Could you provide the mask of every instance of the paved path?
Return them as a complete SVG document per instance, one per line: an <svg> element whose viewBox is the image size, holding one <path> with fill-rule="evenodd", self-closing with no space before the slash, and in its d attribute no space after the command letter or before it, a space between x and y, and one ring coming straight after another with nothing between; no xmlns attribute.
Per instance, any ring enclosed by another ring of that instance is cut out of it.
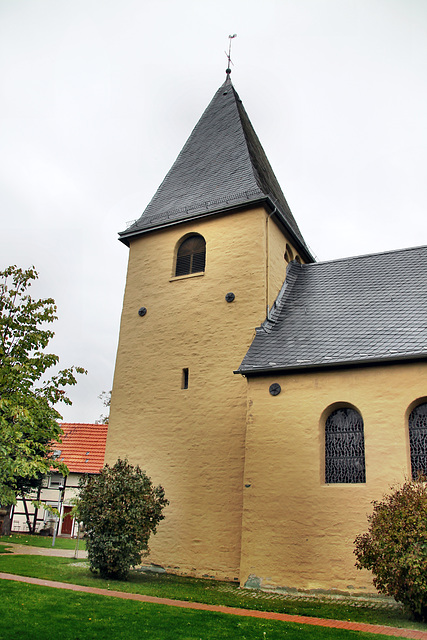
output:
<svg viewBox="0 0 427 640"><path fill-rule="evenodd" d="M387 636L407 638L418 640L427 640L427 632L407 629L337 620L332 620L301 616L220 606L162 598L83 586L4 573L0 573L0 579L10 580L54 588L65 589L77 592L82 592L143 602L206 611L217 612L242 616L312 625L317 626L375 633Z"/></svg>
<svg viewBox="0 0 427 640"><path fill-rule="evenodd" d="M54 547L36 547L6 542L5 545L10 548L13 554L28 555L37 555L61 557L75 558L75 549L61 549ZM78 558L81 559L87 558L87 551L81 548L78 551ZM81 541L81 546L84 546Z"/></svg>

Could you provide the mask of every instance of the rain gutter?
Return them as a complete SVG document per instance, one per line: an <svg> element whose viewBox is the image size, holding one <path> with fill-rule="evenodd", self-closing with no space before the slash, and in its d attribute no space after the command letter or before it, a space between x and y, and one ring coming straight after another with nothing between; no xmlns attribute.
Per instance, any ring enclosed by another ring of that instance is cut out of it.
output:
<svg viewBox="0 0 427 640"><path fill-rule="evenodd" d="M219 208L194 214L187 217L176 219L161 223L158 225L143 229L135 229L135 231L127 231L119 232L119 240L129 247L129 243L131 239L150 232L164 229L176 225L199 220L209 216L241 210L249 206L252 208L258 205L267 205L270 210L270 216L275 215L283 226L294 242L303 258L307 262L314 262L315 260L306 246L302 243L288 223L285 216L270 196L267 195L262 197Z"/></svg>
<svg viewBox="0 0 427 640"><path fill-rule="evenodd" d="M282 372L285 373L296 371L306 371L330 369L347 368L370 366L375 366L381 364L397 364L401 362L407 363L427 359L427 353L424 352L416 354L378 357L369 359L365 359L328 362L322 363L304 363L273 367L253 367L249 369L241 368L232 372L238 374L248 377L260 375L274 375Z"/></svg>

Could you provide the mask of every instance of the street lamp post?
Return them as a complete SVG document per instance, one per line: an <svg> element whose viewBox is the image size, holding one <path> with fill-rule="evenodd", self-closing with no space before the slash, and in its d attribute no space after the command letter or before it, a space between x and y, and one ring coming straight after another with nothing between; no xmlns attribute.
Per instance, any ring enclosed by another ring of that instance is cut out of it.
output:
<svg viewBox="0 0 427 640"><path fill-rule="evenodd" d="M57 529L59 528L58 523L58 519L60 524L61 516L61 504L63 500L63 495L64 487L63 485L59 485L58 490L59 488L59 493L57 511L58 509L59 515L55 515L55 523L54 530L53 534L52 547L54 547L56 538Z"/></svg>

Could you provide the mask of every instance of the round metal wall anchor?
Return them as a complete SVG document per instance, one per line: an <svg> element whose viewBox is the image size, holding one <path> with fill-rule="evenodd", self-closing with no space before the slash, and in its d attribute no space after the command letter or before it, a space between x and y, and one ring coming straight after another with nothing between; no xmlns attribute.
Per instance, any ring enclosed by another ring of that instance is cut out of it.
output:
<svg viewBox="0 0 427 640"><path fill-rule="evenodd" d="M141 317L145 316L147 312L147 308L143 307L141 307L138 311L138 315Z"/></svg>
<svg viewBox="0 0 427 640"><path fill-rule="evenodd" d="M280 384L276 383L272 383L269 388L269 392L272 396L276 396L280 394L281 390L281 388Z"/></svg>
<svg viewBox="0 0 427 640"><path fill-rule="evenodd" d="M229 304L235 300L235 294L232 292L230 292L226 294L225 299Z"/></svg>

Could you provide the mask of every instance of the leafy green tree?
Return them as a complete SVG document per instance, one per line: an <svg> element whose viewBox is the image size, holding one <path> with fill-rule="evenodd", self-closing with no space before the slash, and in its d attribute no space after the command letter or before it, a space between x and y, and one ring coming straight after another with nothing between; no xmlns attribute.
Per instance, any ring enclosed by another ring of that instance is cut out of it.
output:
<svg viewBox="0 0 427 640"><path fill-rule="evenodd" d="M400 487L396 488L380 502L373 502L373 513L368 516L369 528L367 533L357 536L355 543L356 567L360 569L365 568L372 571L374 584L380 593L390 595L407 607L417 619L427 621L427 484L421 480L415 481L407 481Z"/></svg>
<svg viewBox="0 0 427 640"><path fill-rule="evenodd" d="M44 351L55 333L46 327L57 319L55 302L52 298L34 300L27 291L38 275L33 266L25 271L13 265L0 272L0 504L7 505L15 503L17 495L52 468L57 468L63 473L67 473L67 467L52 458L50 444L52 440L60 440L62 431L58 421L62 417L54 406L60 402L71 404L63 388L76 384L76 373L86 373L82 367L70 367L48 377L47 371L58 364L59 356Z"/></svg>
<svg viewBox="0 0 427 640"><path fill-rule="evenodd" d="M141 558L149 553L148 541L151 534L155 534L159 522L164 519L163 510L168 503L162 486L154 487L151 480L139 467L129 464L127 460L119 459L111 468L107 463L98 476L87 476L81 479L77 510L78 516L85 527L86 545L91 570L106 578L126 579L130 569L141 562Z"/></svg>

